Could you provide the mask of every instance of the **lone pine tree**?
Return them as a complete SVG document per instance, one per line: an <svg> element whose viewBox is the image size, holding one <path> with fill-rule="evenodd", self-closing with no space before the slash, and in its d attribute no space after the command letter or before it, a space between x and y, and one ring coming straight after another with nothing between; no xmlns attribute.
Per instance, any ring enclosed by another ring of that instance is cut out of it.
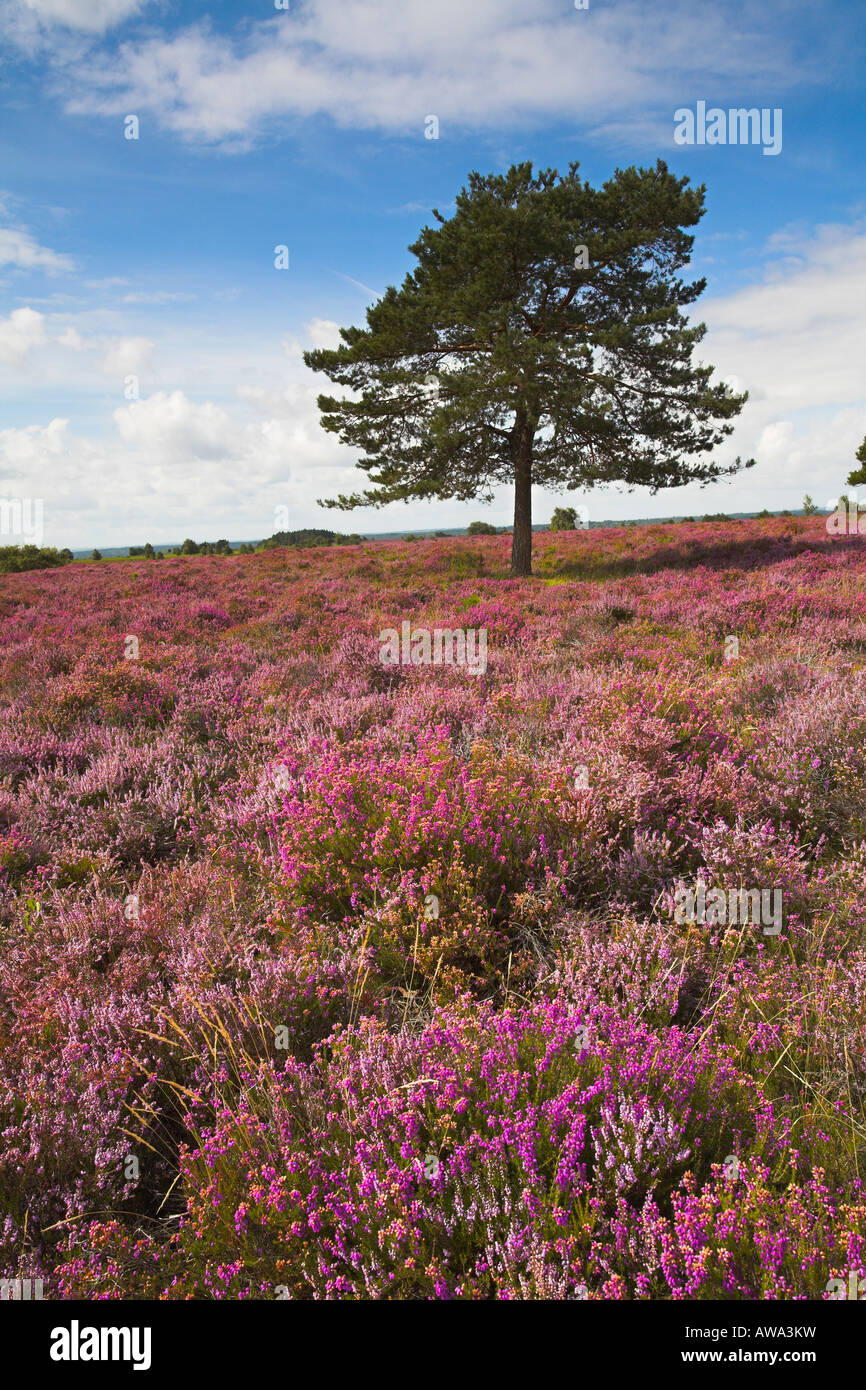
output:
<svg viewBox="0 0 866 1390"><path fill-rule="evenodd" d="M531 488L574 490L612 481L657 490L691 482L708 483L754 463L719 465L706 457L728 434L747 397L710 381L714 367L692 363L692 351L705 334L704 324L689 324L681 311L702 293L706 281L683 282L676 273L687 263L694 239L681 229L696 225L704 212L705 186L691 188L659 159L654 168L619 170L597 190L579 178L575 162L564 176L523 163L500 175L471 174L450 219L432 210L438 226L424 228L410 250L418 262L399 290L391 286L367 314L367 328L342 328L339 348L306 351L305 363L355 394L343 400L320 394L321 425L366 455L358 464L375 485L360 493L325 500L322 505L344 509L412 499L492 499L495 485L514 484L513 574L531 574Z"/></svg>

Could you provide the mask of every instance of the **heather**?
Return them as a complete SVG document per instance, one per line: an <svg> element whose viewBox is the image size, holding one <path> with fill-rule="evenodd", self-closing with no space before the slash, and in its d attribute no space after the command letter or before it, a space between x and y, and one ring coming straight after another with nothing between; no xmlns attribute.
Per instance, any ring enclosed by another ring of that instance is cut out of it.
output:
<svg viewBox="0 0 866 1390"><path fill-rule="evenodd" d="M508 578L509 537L387 542L70 566L3 577L0 597L0 1268L44 1274L56 1294L92 1298L826 1298L829 1279L866 1273L866 1205L861 1185L864 1082L866 798L866 550L858 537L829 538L819 517L537 534L534 579ZM378 633L408 620L415 626L487 630L487 669L382 664ZM778 935L752 922L678 922L676 892L701 880L709 890L778 889L785 910Z"/></svg>

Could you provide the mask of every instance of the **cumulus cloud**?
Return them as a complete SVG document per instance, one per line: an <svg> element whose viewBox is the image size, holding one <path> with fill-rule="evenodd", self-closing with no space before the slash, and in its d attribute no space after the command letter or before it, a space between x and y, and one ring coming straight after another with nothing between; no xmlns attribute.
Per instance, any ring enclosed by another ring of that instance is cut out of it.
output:
<svg viewBox="0 0 866 1390"><path fill-rule="evenodd" d="M19 429L8 429L0 431L0 470L4 475L26 479L31 484L41 477L43 466L46 462L55 464L68 448L68 419L54 418L45 428L34 425Z"/></svg>
<svg viewBox="0 0 866 1390"><path fill-rule="evenodd" d="M123 442L145 448L162 462L181 465L195 461L226 459L238 450L227 411L209 402L198 404L189 400L182 391L176 390L170 393L160 392L114 411L114 419Z"/></svg>
<svg viewBox="0 0 866 1390"><path fill-rule="evenodd" d="M0 319L0 361L13 365L20 364L26 360L33 348L43 345L46 341L45 320L42 314L30 308L21 308L13 311L6 319Z"/></svg>
<svg viewBox="0 0 866 1390"><path fill-rule="evenodd" d="M741 507L795 505L806 490L820 503L837 494L853 464L853 454L866 433L866 389L862 368L862 305L866 299L866 230L861 226L822 226L808 234L783 230L768 241L770 255L761 281L723 298L708 299L697 311L710 328L700 351L738 389L751 393L726 453L755 457L759 466L723 491L747 494ZM721 488L714 493L725 506Z"/></svg>
<svg viewBox="0 0 866 1390"><path fill-rule="evenodd" d="M118 454L71 432L68 419L54 418L46 424L0 430L0 474L4 479L4 494L42 499L44 512L44 544L75 547L82 532L92 525L98 529L92 544L108 524L108 518L119 513L125 517L148 492L149 484L145 475L131 473L127 463Z"/></svg>
<svg viewBox="0 0 866 1390"><path fill-rule="evenodd" d="M843 487L849 471L855 467L854 451L866 435L866 405L838 410L828 417L777 420L764 427L757 439L755 453L760 465L753 485L760 487L785 487L794 491L796 503L807 490L819 505L832 505ZM769 500L761 505L773 506Z"/></svg>
<svg viewBox="0 0 866 1390"><path fill-rule="evenodd" d="M236 539L271 534L276 506L295 508L286 488L290 477L288 459L300 436L293 423L271 419L243 425L232 421L227 412L210 402L193 403L181 392L161 393L114 412L117 435L95 441L72 432L66 419L0 431L0 471L6 495L43 498L46 545L129 544L149 538L160 543L192 534L208 539L227 534Z"/></svg>
<svg viewBox="0 0 866 1390"><path fill-rule="evenodd" d="M27 364L33 350L47 348L53 346L79 353L88 347L87 341L73 325L67 325L57 332L52 325L52 318L28 306L13 310L6 319L0 318L0 361L13 366Z"/></svg>
<svg viewBox="0 0 866 1390"><path fill-rule="evenodd" d="M128 337L114 340L109 346L103 359L101 370L106 376L123 377L140 374L151 369L151 358L154 346L152 341L144 337Z"/></svg>
<svg viewBox="0 0 866 1390"><path fill-rule="evenodd" d="M340 343L340 325L332 320L315 317L305 326L305 331L312 347L317 348L336 348Z"/></svg>
<svg viewBox="0 0 866 1390"><path fill-rule="evenodd" d="M707 339L707 355L724 371L731 370L770 408L791 409L856 401L864 397L862 304L866 301L866 228L825 225L795 241L774 239L772 245L786 245L789 255L768 261L763 281L726 297L705 300L697 312L712 327Z"/></svg>

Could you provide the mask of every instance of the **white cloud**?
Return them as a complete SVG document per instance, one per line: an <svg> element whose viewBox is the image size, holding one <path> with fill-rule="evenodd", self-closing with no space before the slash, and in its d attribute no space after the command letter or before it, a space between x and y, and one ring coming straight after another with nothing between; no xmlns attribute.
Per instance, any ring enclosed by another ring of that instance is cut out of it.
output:
<svg viewBox="0 0 866 1390"><path fill-rule="evenodd" d="M295 383L282 391L270 390L264 387L242 385L238 387L236 393L239 399L247 403L261 414L276 418L297 418L300 413L308 411L310 403L310 390L301 385Z"/></svg>
<svg viewBox="0 0 866 1390"><path fill-rule="evenodd" d="M717 375L738 391L748 390L750 398L736 422L733 437L718 453L719 460L754 457L758 466L732 480L706 489L678 489L662 505L672 511L751 510L798 506L805 490L821 504L837 493L853 465L853 454L866 433L866 388L862 368L862 305L866 299L866 230L861 226L821 226L809 233L784 227L767 240L768 256L761 281L725 296L706 299L695 306L694 317L708 323L708 332L696 355L716 365Z"/></svg>
<svg viewBox="0 0 866 1390"><path fill-rule="evenodd" d="M46 544L84 547L100 543L126 545L148 539L164 542L194 533L200 540L228 534L236 539L271 533L275 506L292 504L286 490L290 474L287 461L300 436L293 423L270 419L241 427L232 421L227 412L212 403L193 404L181 392L161 393L113 413L119 435L99 442L71 433L67 419L54 419L46 426L33 425L0 431L0 476L6 479L5 493L44 499Z"/></svg>
<svg viewBox="0 0 866 1390"><path fill-rule="evenodd" d="M49 463L54 466L67 448L67 434L68 420L56 418L45 427L35 426L0 431L0 473L25 478L31 483L37 481L44 464Z"/></svg>
<svg viewBox="0 0 866 1390"><path fill-rule="evenodd" d="M84 349L86 345L84 340L76 328L69 326L54 340L60 345L74 351L80 351Z"/></svg>
<svg viewBox="0 0 866 1390"><path fill-rule="evenodd" d="M184 302L194 300L196 296L190 293L182 292L157 291L153 292L132 292L123 296L121 302L126 303L162 304L176 302Z"/></svg>
<svg viewBox="0 0 866 1390"><path fill-rule="evenodd" d="M101 370L105 375L122 378L128 375L139 375L151 369L151 355L155 345L149 339L142 337L128 337L116 340L110 344L103 360Z"/></svg>
<svg viewBox="0 0 866 1390"><path fill-rule="evenodd" d="M137 503L139 494L148 492L144 474L131 475L127 461L70 432L68 419L54 418L45 426L34 425L0 431L0 475L6 479L5 493L42 498L44 507L44 544L60 546L76 546L78 538L89 525L95 525L99 535L107 524L103 519L114 513L124 514Z"/></svg>
<svg viewBox="0 0 866 1390"><path fill-rule="evenodd" d="M340 343L340 326L336 321L314 317L305 326L305 331L311 343L314 348L336 348Z"/></svg>
<svg viewBox="0 0 866 1390"><path fill-rule="evenodd" d="M29 308L14 309L7 319L0 319L0 361L14 365L24 362L33 348L43 345L47 341L44 327L45 321L43 314Z"/></svg>
<svg viewBox="0 0 866 1390"><path fill-rule="evenodd" d="M147 0L23 0L23 7L44 23L58 23L72 28L96 33L100 33L120 23L139 12Z"/></svg>
<svg viewBox="0 0 866 1390"><path fill-rule="evenodd" d="M187 464L193 461L225 459L236 450L230 418L224 410L210 402L197 404L189 400L182 391L176 390L170 393L160 392L114 411L114 419L124 443L145 447L159 463Z"/></svg>
<svg viewBox="0 0 866 1390"><path fill-rule="evenodd" d="M758 450L762 459L775 463L782 461L789 456L793 443L795 435L794 427L791 421L784 420L774 422L764 427L758 439Z"/></svg>
<svg viewBox="0 0 866 1390"><path fill-rule="evenodd" d="M866 229L825 225L797 243L797 255L768 263L764 281L722 298L709 299L698 305L695 313L711 327L706 340L706 356L725 374L733 372L761 405L763 413L857 402L864 398L862 305L866 302Z"/></svg>
<svg viewBox="0 0 866 1390"><path fill-rule="evenodd" d="M68 325L59 332L48 331L52 320L30 306L15 309L6 319L0 318L0 360L8 365L19 366L28 362L31 353L34 349L55 346L79 353L89 345L75 327Z"/></svg>
<svg viewBox="0 0 866 1390"><path fill-rule="evenodd" d="M100 279L86 280L85 285L90 288L99 289L112 289L118 286L123 286L129 284L129 280L125 277L112 276Z"/></svg>
<svg viewBox="0 0 866 1390"><path fill-rule="evenodd" d="M423 140L425 116L436 113L444 136L450 124L492 130L548 119L584 118L594 126L620 120L627 102L647 110L661 99L671 102L670 136L678 97L692 85L699 96L711 74L714 84L728 82L738 93L757 82L766 97L805 74L767 11L750 14L750 26L731 25L723 7L621 0L615 6L601 5L588 17L558 0L472 0L441 0L433 6L426 0L310 0L302 6L254 25L235 41L203 26L127 44L113 57L102 56L68 94L71 112L153 112L165 126L192 139L225 142L238 149L280 117L325 115L341 126L416 133ZM655 131L645 128L646 143Z"/></svg>
<svg viewBox="0 0 866 1390"><path fill-rule="evenodd" d="M50 273L72 269L74 264L70 258L41 245L25 229L5 227L0 229L0 266L9 265L25 270L36 269L46 270Z"/></svg>
<svg viewBox="0 0 866 1390"><path fill-rule="evenodd" d="M866 405L842 409L827 417L801 419L796 423L784 419L772 422L761 431L755 447L755 455L759 462L754 482L757 487L770 483L770 489L784 487L792 491L796 504L807 490L821 507L838 496L850 471L857 465L853 454L866 435ZM776 505L790 505L790 500L786 500Z"/></svg>

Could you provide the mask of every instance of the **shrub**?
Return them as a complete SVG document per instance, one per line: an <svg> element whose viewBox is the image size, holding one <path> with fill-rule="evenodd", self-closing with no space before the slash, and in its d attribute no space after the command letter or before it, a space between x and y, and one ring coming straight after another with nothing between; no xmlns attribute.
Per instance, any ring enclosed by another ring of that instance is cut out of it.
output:
<svg viewBox="0 0 866 1390"><path fill-rule="evenodd" d="M20 546L15 545L0 547L0 573L10 573L58 567L71 563L73 559L72 553L67 549L60 550L50 547L40 547L30 544Z"/></svg>

